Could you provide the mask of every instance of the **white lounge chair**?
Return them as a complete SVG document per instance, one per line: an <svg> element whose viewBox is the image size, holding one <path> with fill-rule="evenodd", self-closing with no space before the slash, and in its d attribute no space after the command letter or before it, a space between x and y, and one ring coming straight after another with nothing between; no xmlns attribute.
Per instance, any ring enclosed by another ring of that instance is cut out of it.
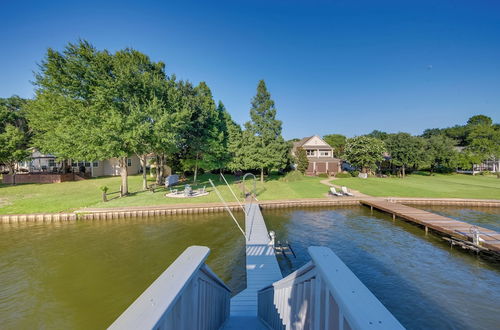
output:
<svg viewBox="0 0 500 330"><path fill-rule="evenodd" d="M335 188L336 187L330 187L330 192L332 195L339 196L343 196L342 194L337 192Z"/></svg>
<svg viewBox="0 0 500 330"><path fill-rule="evenodd" d="M348 187L343 186L342 185L341 190L344 195L350 196L354 196L354 194L350 193L347 188Z"/></svg>

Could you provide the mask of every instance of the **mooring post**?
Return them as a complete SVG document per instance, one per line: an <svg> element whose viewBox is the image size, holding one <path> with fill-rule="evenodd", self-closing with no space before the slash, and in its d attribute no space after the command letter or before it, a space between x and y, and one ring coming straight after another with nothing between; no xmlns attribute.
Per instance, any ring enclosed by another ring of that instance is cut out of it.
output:
<svg viewBox="0 0 500 330"><path fill-rule="evenodd" d="M395 221L396 215L393 213L392 215L393 221Z"/></svg>
<svg viewBox="0 0 500 330"><path fill-rule="evenodd" d="M429 227L425 226L425 233L428 234L428 228Z"/></svg>

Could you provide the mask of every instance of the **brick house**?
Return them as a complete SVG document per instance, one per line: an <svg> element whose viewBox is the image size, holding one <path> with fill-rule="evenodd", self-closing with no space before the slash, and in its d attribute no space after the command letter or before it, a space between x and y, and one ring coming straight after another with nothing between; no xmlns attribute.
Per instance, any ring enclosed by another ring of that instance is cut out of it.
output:
<svg viewBox="0 0 500 330"><path fill-rule="evenodd" d="M300 147L305 149L309 161L309 165L306 171L306 175L315 175L325 173L332 175L341 172L341 168L342 160L333 157L333 148L321 138L315 134L315 136L307 137L293 143L292 154L295 156L296 149Z"/></svg>

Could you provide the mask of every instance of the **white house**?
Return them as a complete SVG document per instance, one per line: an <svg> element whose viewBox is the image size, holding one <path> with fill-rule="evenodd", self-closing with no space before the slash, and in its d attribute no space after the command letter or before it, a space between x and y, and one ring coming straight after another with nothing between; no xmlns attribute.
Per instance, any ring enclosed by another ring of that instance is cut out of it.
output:
<svg viewBox="0 0 500 330"><path fill-rule="evenodd" d="M69 164L74 172L81 172L80 169L94 177L105 176L116 176L120 175L119 163L117 158L110 158L110 159L91 161L85 161L71 160ZM29 159L23 162L19 163L19 169L23 169L32 172L58 172L62 165L61 162L56 161L56 156L49 154L43 154L34 148ZM127 158L128 174L138 174L141 169L140 159L135 154Z"/></svg>
<svg viewBox="0 0 500 330"><path fill-rule="evenodd" d="M301 141L294 142L292 152L294 156L298 147L305 149L309 161L309 165L306 174L310 175L314 175L322 173L334 174L340 172L341 172L341 160L333 157L333 148L321 138L318 135L307 137L300 140Z"/></svg>

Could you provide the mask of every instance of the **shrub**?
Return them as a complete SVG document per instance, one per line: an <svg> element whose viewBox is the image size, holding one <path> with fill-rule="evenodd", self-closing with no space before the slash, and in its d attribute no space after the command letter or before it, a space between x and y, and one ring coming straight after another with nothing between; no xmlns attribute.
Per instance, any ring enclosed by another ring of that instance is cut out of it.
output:
<svg viewBox="0 0 500 330"><path fill-rule="evenodd" d="M328 178L329 177L327 173L320 173L319 175L318 173L318 177L323 178Z"/></svg>
<svg viewBox="0 0 500 330"><path fill-rule="evenodd" d="M106 186L102 186L99 188L102 192L107 193L107 191L110 189Z"/></svg>
<svg viewBox="0 0 500 330"><path fill-rule="evenodd" d="M492 172L488 171L482 171L481 170L480 175L485 176L493 175L492 174Z"/></svg>
<svg viewBox="0 0 500 330"><path fill-rule="evenodd" d="M280 179L281 181L286 182L291 182L303 180L305 177L300 171L296 170L289 172L281 178Z"/></svg>
<svg viewBox="0 0 500 330"><path fill-rule="evenodd" d="M334 177L339 178L348 178L352 177L350 173L339 173Z"/></svg>
<svg viewBox="0 0 500 330"><path fill-rule="evenodd" d="M352 177L358 177L359 173L359 171L355 170L353 171L351 171L350 174Z"/></svg>

